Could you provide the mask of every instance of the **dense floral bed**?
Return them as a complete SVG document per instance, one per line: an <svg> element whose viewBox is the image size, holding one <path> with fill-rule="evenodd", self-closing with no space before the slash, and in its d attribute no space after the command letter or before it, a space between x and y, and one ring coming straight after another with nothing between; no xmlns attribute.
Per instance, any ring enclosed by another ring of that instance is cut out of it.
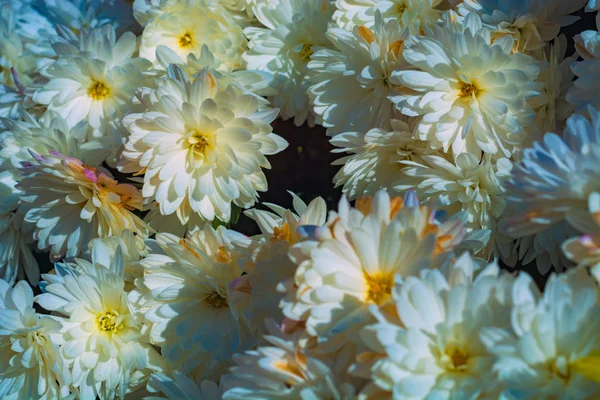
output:
<svg viewBox="0 0 600 400"><path fill-rule="evenodd" d="M3 0L0 12L0 399L296 399L313 400L448 399L600 399L600 20L598 0L53 0Z"/></svg>

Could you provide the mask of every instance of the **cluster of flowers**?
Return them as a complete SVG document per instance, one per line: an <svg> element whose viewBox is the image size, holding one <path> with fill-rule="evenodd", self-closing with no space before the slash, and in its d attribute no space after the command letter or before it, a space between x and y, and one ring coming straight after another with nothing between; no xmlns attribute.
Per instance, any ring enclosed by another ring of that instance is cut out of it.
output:
<svg viewBox="0 0 600 400"><path fill-rule="evenodd" d="M559 30L577 21L576 11L598 12L600 1L584 0L134 0L5 0L0 13L0 399L307 399L595 399L600 391L600 32L587 31L568 39ZM334 184L346 193L335 212L319 197L307 204L292 192L293 211L271 203L255 209L259 191L267 191L268 156L284 151L288 143L271 129L277 116L302 124L322 124L341 158ZM553 271L542 293L528 273L504 269L534 262L543 275ZM242 210L262 232L251 238L230 228ZM54 264L51 273L40 275L40 253ZM574 40L576 54L566 56L568 40Z"/></svg>

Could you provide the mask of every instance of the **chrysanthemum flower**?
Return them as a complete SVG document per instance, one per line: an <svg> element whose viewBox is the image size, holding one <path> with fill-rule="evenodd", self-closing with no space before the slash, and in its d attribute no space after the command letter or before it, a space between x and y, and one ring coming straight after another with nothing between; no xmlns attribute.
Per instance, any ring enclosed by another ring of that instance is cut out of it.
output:
<svg viewBox="0 0 600 400"><path fill-rule="evenodd" d="M265 27L248 27L243 31L249 39L249 50L244 53L243 57L247 64L248 69L268 71L273 74L278 92L272 99L274 106L281 109L281 116L285 119L294 118L294 122L298 127L308 119L309 125L314 125L314 119L306 92L309 86L307 65L316 48L330 46L329 42L325 36L333 8L328 0L284 0L277 2L258 2L253 8L257 19Z"/></svg>
<svg viewBox="0 0 600 400"><path fill-rule="evenodd" d="M552 133L546 134L542 142L535 143L533 148L524 150L522 161L514 165L511 177L506 184L506 195L508 202L505 218L501 221L500 228L511 237L519 238L551 232L548 236L561 238L561 241L551 240L546 248L548 252L555 250L568 236L558 234L566 229L561 225L566 221L573 228L584 232L593 231L593 220L586 211L589 197L593 192L600 192L600 188L597 167L600 163L600 112L590 109L591 121L580 115L575 114L567 120L567 126L562 138ZM553 266L559 270L565 265L560 263ZM554 262L562 261L555 258Z"/></svg>
<svg viewBox="0 0 600 400"><path fill-rule="evenodd" d="M77 159L54 152L48 155L41 156L31 152L35 160L21 169L27 176L19 182L18 188L23 191L21 198L25 215L25 222L34 226L34 237L40 250L50 250L50 258L55 261L65 257L75 257L85 252L88 243L92 238L118 235L125 229L131 230L142 236L147 236L147 225L131 211L142 208L142 196L134 186L129 184L121 184L114 180L108 171L100 167L96 168L87 165Z"/></svg>
<svg viewBox="0 0 600 400"><path fill-rule="evenodd" d="M19 83L26 87L30 85L34 82L35 76L38 72L36 66L36 56L27 49L24 39L17 31L15 24L18 16L10 11L0 16L0 83L12 88L17 88L17 83L14 79L15 73L19 78Z"/></svg>
<svg viewBox="0 0 600 400"><path fill-rule="evenodd" d="M467 274L460 273L466 280L453 281L452 274L445 276L438 270L424 271L419 278L410 276L397 285L393 292L394 304L398 316L390 321L384 319L363 329L360 335L369 350L357 357L358 363L354 367L357 374L372 379L373 384L367 386L365 392L377 392L376 387L383 392L379 398L442 399L462 398L467 399L492 397L497 389L497 380L491 368L495 360L495 354L489 351L479 334L483 329L508 327L510 323L509 314L511 285L509 279L501 274L498 265L490 265L473 279L474 262L466 252L454 262L466 270Z"/></svg>
<svg viewBox="0 0 600 400"><path fill-rule="evenodd" d="M123 122L131 134L119 166L122 171L144 175L143 196L158 201L161 214L166 215L176 213L182 224L186 224L193 213L198 213L207 220L212 221L215 217L223 221L228 221L231 213L231 202L246 209L254 204L258 196L257 191L265 191L268 185L261 169L270 167L265 155L275 154L287 147L287 142L272 132L270 124L277 116L277 109L259 110L260 104L255 95L248 94L234 85L221 86L211 71L203 71L192 83L178 67L173 66L166 77L159 82L159 88L147 98L148 113L128 115Z"/></svg>
<svg viewBox="0 0 600 400"><path fill-rule="evenodd" d="M578 52L584 59L571 64L571 70L577 77L570 91L567 93L566 100L577 107L579 112L585 111L589 105L600 109L600 101L597 94L600 86L595 78L600 72L600 32L596 31L586 31L576 38L576 48ZM597 29L600 30L600 15L596 17Z"/></svg>
<svg viewBox="0 0 600 400"><path fill-rule="evenodd" d="M215 367L219 362L228 361L233 353L244 350L249 331L242 315L245 304L239 304L240 297L231 292L231 284L243 273L237 264L241 254L235 251L233 243L251 240L236 232L227 230L221 227L216 231L208 225L204 229L184 239L163 233L158 234L155 240L148 241L151 253L141 261L145 276L136 280L136 288L129 296L150 328L149 337L152 343L160 346L162 355L174 368L186 373L194 373L199 367L214 377ZM198 377L205 380L207 375Z"/></svg>
<svg viewBox="0 0 600 400"><path fill-rule="evenodd" d="M264 337L273 345L258 348L239 355L234 355L234 359L237 365L231 368L231 375L226 376L227 387L231 387L222 397L226 400L251 399L256 400L268 398L273 399L325 399L350 400L355 398L355 390L351 384L339 381L328 366L316 358L306 355L292 343L273 336Z"/></svg>
<svg viewBox="0 0 600 400"><path fill-rule="evenodd" d="M482 160L470 153L461 153L454 160L442 155L423 155L419 161L407 160L401 162L403 175L394 186L395 190L402 192L412 188L423 201L437 201L438 206L450 215L462 212L466 214L465 227L467 232L475 230L490 230L492 236L486 249L482 255L488 258L501 255L504 249L504 256L510 256L510 249L503 245L513 241L507 240L497 232L497 220L501 217L505 207L505 191L503 187L504 182L510 177L512 164L507 158L500 158L493 160L487 156Z"/></svg>
<svg viewBox="0 0 600 400"><path fill-rule="evenodd" d="M40 104L47 105L48 109L54 111L63 117L69 126L74 126L82 120L92 127L96 136L107 136L111 138L116 152L122 144L120 121L125 114L132 111L137 88L143 85L147 78L143 73L150 65L149 61L133 56L136 49L136 36L128 31L117 40L114 27L106 26L98 29L82 31L78 38L64 38L54 43L54 49L59 57L55 62L43 69L42 74L50 81L35 93L33 99Z"/></svg>
<svg viewBox="0 0 600 400"><path fill-rule="evenodd" d="M330 28L326 34L335 49L320 49L313 54L308 65L312 85L308 92L311 101L314 105L314 111L322 121L322 125L328 128L328 135L333 136L340 133L350 131L365 132L373 128L391 129L390 120L399 116L388 96L394 93L395 87L389 80L394 70L400 68L406 68L407 64L402 55L407 32L402 32L396 21L384 22L380 14L376 14L375 24L372 29L362 26L355 27L352 32L337 28Z"/></svg>
<svg viewBox="0 0 600 400"><path fill-rule="evenodd" d="M145 27L142 36L140 46L140 56L154 63L155 67L160 66L156 57L156 48L161 45L169 47L182 59L186 59L190 53L199 56L203 45L208 46L209 50L224 64L224 68L228 70L234 70L243 68L243 61L241 57L247 43L241 28L235 21L230 13L217 2L201 1L182 1L180 5L175 4L173 9L163 13L149 21Z"/></svg>
<svg viewBox="0 0 600 400"><path fill-rule="evenodd" d="M419 34L423 32L425 28L433 26L438 21L447 5L444 0L335 0L336 9L333 18L339 27L350 30L355 26L365 25L370 28L374 26L376 12L379 11L386 22L390 20L397 21L402 29L408 29L411 34Z"/></svg>
<svg viewBox="0 0 600 400"><path fill-rule="evenodd" d="M17 182L11 172L3 170L0 174L0 272L0 278L12 285L18 278L23 279L27 278L32 284L36 284L39 280L40 274L38 264L36 260L33 256L31 246L31 232L27 231L22 232L23 220L23 214L19 207L19 197L21 193L16 187Z"/></svg>
<svg viewBox="0 0 600 400"><path fill-rule="evenodd" d="M50 316L37 314L33 307L33 292L27 282L21 281L13 288L6 282L0 279L0 366L0 398L14 400L62 399L69 394L70 373L65 367L59 352L59 346L62 342L59 332L61 325L56 319Z"/></svg>
<svg viewBox="0 0 600 400"><path fill-rule="evenodd" d="M561 0L547 0L543 1L533 0L466 0L458 6L459 12L464 15L471 13L476 13L481 16L482 22L492 30L491 36L495 40L504 36L508 36L514 39L513 52L530 52L544 47L550 41L558 36L560 28L570 25L577 21L579 17L570 15L583 7L587 0L574 0L565 2Z"/></svg>
<svg viewBox="0 0 600 400"><path fill-rule="evenodd" d="M489 31L483 27L476 14L471 13L462 25L449 21L444 25L434 27L427 36L412 36L405 43L404 57L416 70L399 69L392 74L391 82L399 87L397 95L392 98L403 114L420 118L415 131L422 140L437 140L436 147L443 147L445 152L451 147L455 155L466 152L478 155L483 151L492 154L501 153L508 157L525 137L523 128L533 123L535 116L529 99L539 94L542 84L535 81L539 72L538 62L524 54L511 54L512 39L508 37L492 42Z"/></svg>
<svg viewBox="0 0 600 400"><path fill-rule="evenodd" d="M15 173L21 175L19 169L35 160L30 151L40 154L49 154L53 151L78 159L89 165L100 165L109 153L110 143L102 138L87 140L87 128L84 123L71 128L62 117L55 112L47 111L38 119L26 112L21 120L5 120L6 130L0 134L0 166L4 169L11 170Z"/></svg>
<svg viewBox="0 0 600 400"><path fill-rule="evenodd" d="M44 275L43 294L37 296L36 301L45 309L56 312L65 317L59 319L62 325L61 332L64 343L61 348L61 353L72 374L72 385L79 391L81 399L94 399L99 395L101 399L122 398L127 390L131 373L146 366L148 345L140 342L141 335L139 326L135 320L128 302L122 277L123 271L123 255L118 251L108 267L78 259L73 267L59 263L55 264L57 273Z"/></svg>
<svg viewBox="0 0 600 400"><path fill-rule="evenodd" d="M312 232L313 239L299 243L296 250L302 251L302 257L291 255L299 265L295 277L295 296L287 296L282 303L284 315L292 320L305 322L307 333L315 337L325 351L332 351L357 338L357 331L373 319L369 311L369 306L384 307L390 302L395 276L407 276L416 274L421 270L438 266L452 255L451 249L462 239L462 225L457 222L440 224L435 218L434 211L428 207L420 206L411 192L403 202L400 198L390 198L386 192L380 191L371 199L367 198L357 201L357 208L351 208L347 200L341 199L338 213L331 213L327 225Z"/></svg>
<svg viewBox="0 0 600 400"><path fill-rule="evenodd" d="M542 296L531 279L526 276L521 277L528 290L521 288L511 315L512 327L510 331L494 331L487 335L488 345L499 358L493 368L504 388L504 395L523 399L533 399L570 398L593 399L600 390L600 383L585 377L573 366L579 361L600 350L600 321L597 317L600 310L597 285L584 268L569 273L551 277Z"/></svg>
<svg viewBox="0 0 600 400"><path fill-rule="evenodd" d="M333 178L336 187L344 185L342 189L345 195L351 200L364 195L372 195L378 190L391 188L393 183L402 177L400 160L409 160L419 162L422 154L427 154L432 152L427 142L415 139L410 130L409 126L399 120L391 120L392 130L390 132L377 128L369 130L366 134L359 132L344 132L332 138L331 143L339 148L331 151L337 153L346 152L351 154L334 161L333 165L343 165Z"/></svg>

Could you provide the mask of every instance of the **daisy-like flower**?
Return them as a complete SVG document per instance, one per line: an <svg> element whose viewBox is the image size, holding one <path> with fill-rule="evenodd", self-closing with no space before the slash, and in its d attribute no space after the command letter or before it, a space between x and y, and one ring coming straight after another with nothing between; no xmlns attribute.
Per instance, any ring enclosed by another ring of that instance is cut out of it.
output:
<svg viewBox="0 0 600 400"><path fill-rule="evenodd" d="M570 25L577 21L579 17L569 15L582 8L587 0L575 0L566 2L559 0L547 0L542 2L535 0L511 0L507 1L497 0L465 0L458 7L459 12L464 15L472 12L480 15L483 23L492 30L492 37L496 39L505 36L514 38L513 52L530 52L545 47L547 43L558 36L560 28Z"/></svg>
<svg viewBox="0 0 600 400"><path fill-rule="evenodd" d="M249 39L249 49L243 55L248 69L266 71L273 74L278 93L271 98L274 106L280 108L282 119L294 118L294 122L298 127L308 119L309 125L314 125L314 119L306 92L309 86L307 65L316 48L330 46L325 34L333 9L328 0L284 0L277 2L258 2L253 8L258 21L265 27L248 27L243 31Z"/></svg>
<svg viewBox="0 0 600 400"><path fill-rule="evenodd" d="M1 171L0 177L0 278L12 285L18 278L23 279L27 278L33 285L38 283L40 275L39 268L36 260L33 256L30 245L31 241L31 232L21 230L23 223L23 214L19 207L19 197L21 193L16 187L17 183L12 173L8 171Z"/></svg>
<svg viewBox="0 0 600 400"><path fill-rule="evenodd" d="M341 169L337 172L333 179L336 187L342 186L343 193L351 200L364 195L373 195L377 190L390 188L402 175L400 171L402 167L399 163L403 160L420 161L422 155L432 152L427 142L415 139L406 123L399 120L391 120L392 130L389 132L378 128L372 129L365 134L358 132L345 132L335 136L329 141L338 148L331 151L337 153L346 152L351 154L334 161L333 165L342 165Z"/></svg>
<svg viewBox="0 0 600 400"><path fill-rule="evenodd" d="M565 57L567 46L567 41L565 35L560 35L544 54L543 59L548 62L548 68L543 69L537 79L544 84L540 95L532 100L536 115L536 122L528 129L530 133L528 138L522 143L522 147L531 147L532 143L541 139L546 132L562 131L566 120L573 112L576 108L565 100L568 90L572 87L573 75L570 69L570 65L577 60L576 56Z"/></svg>
<svg viewBox="0 0 600 400"><path fill-rule="evenodd" d="M599 351L600 347L599 325L600 321L597 317L600 310L597 285L584 268L566 274L552 276L546 286L542 297L530 277L524 275L521 279L525 280L528 290L522 289L519 299L523 299L513 307L511 318L512 330L493 331L487 336L488 346L499 357L493 368L499 378L507 398L532 399L574 398L581 399L593 399L600 390L600 383L583 376L575 366L577 362Z"/></svg>
<svg viewBox="0 0 600 400"><path fill-rule="evenodd" d="M535 115L528 99L539 94L542 84L535 81L539 72L538 62L524 54L511 54L512 38L506 37L492 43L489 31L482 27L481 20L472 12L462 25L451 21L441 26L434 27L427 36L411 36L405 43L404 57L416 70L399 70L392 73L391 82L399 86L399 95L392 97L399 110L405 115L419 117L415 133L423 140L436 140L435 147L443 147L445 152L451 147L455 155L466 152L478 155L482 151L493 154L500 153L508 157L525 137L523 128L533 123Z"/></svg>
<svg viewBox="0 0 600 400"><path fill-rule="evenodd" d="M462 212L466 213L465 226L467 232L475 230L489 230L492 234L486 250L480 255L488 258L501 255L510 256L510 248L505 249L498 247L513 240L505 238L497 232L497 220L501 217L505 207L505 191L503 187L504 182L510 177L512 164L507 158L499 158L494 160L487 156L482 160L470 153L461 153L453 160L441 155L423 155L420 161L409 160L400 162L403 167L402 171L403 177L395 184L395 190L402 192L411 188L415 190L419 198L426 202L437 200L438 206L450 215Z"/></svg>
<svg viewBox="0 0 600 400"><path fill-rule="evenodd" d="M291 246L304 239L298 232L298 228L304 226L323 226L326 220L326 205L324 200L318 196L307 205L297 196L290 192L293 197L294 210L288 210L274 204L265 203L273 212L255 209L248 210L243 213L255 221L261 230L260 241L250 243L246 250L252 252L251 259L242 262L241 266L246 273L236 281L236 290L250 290L249 316L248 320L254 332L263 333L266 329L265 320L270 319L280 323L283 318L279 305L284 295L276 289L280 286L286 288L293 287L297 264L289 257L288 252Z"/></svg>
<svg viewBox="0 0 600 400"><path fill-rule="evenodd" d="M372 379L373 383L363 390L366 398L456 399L492 398L497 389L497 379L491 369L496 358L494 353L490 352L480 336L482 329L498 327L503 328L509 326L510 294L511 287L509 277L500 274L499 266L492 264L475 277L460 273L464 278L457 281L452 279L452 274L445 276L438 270L424 271L419 278L409 277L397 284L393 292L394 305L398 315L391 321L379 317L380 321L363 329L361 337L368 348L367 352L359 354L354 370L356 374ZM465 253L454 262L471 271L475 268L469 254ZM380 397L369 396L381 391Z"/></svg>
<svg viewBox="0 0 600 400"><path fill-rule="evenodd" d="M2 399L19 400L58 399L65 398L69 393L70 374L64 367L58 346L63 343L59 332L61 325L56 319L50 316L37 314L33 307L33 292L27 282L21 281L13 288L6 282L0 279L0 395Z"/></svg>
<svg viewBox="0 0 600 400"><path fill-rule="evenodd" d="M215 217L222 221L229 221L232 203L246 209L256 203L257 191L266 191L267 183L262 169L271 167L265 156L275 154L287 147L287 142L272 132L270 124L277 116L277 109L259 109L260 104L255 95L248 94L234 85L221 85L212 72L204 70L192 83L178 67L172 66L167 77L160 80L158 89L146 99L148 113L128 115L123 121L131 135L123 153L119 168L123 171L144 175L143 196L158 201L161 214L168 215L176 213L182 224L186 224L192 214L197 213L211 222Z"/></svg>
<svg viewBox="0 0 600 400"><path fill-rule="evenodd" d="M585 111L589 105L597 109L600 108L600 101L596 95L600 89L598 82L594 78L600 72L600 32L596 31L585 31L575 38L577 51L584 59L571 64L571 69L577 78L572 87L567 94L566 100L577 107L579 112ZM600 30L600 13L596 19L597 29Z"/></svg>
<svg viewBox="0 0 600 400"><path fill-rule="evenodd" d="M447 7L445 0L336 0L335 4L337 9L334 13L333 18L339 27L349 30L356 26L364 25L370 28L374 25L376 11L379 11L386 22L390 20L397 21L402 29L408 29L411 34L422 34L425 28L433 26L439 19L444 11Z"/></svg>
<svg viewBox="0 0 600 400"><path fill-rule="evenodd" d="M122 144L120 121L123 116L132 111L136 91L147 79L143 72L151 66L147 60L133 56L136 46L136 36L128 31L117 40L114 26L105 26L101 28L82 31L78 38L70 37L56 41L53 46L58 58L54 63L43 69L42 74L50 81L35 93L33 99L40 104L47 105L48 109L54 111L63 117L69 126L74 126L83 120L92 127L96 136L107 136L113 139L113 147L119 149Z"/></svg>
<svg viewBox="0 0 600 400"><path fill-rule="evenodd" d="M76 257L85 252L88 243L92 238L118 235L126 228L146 237L148 229L145 223L131 211L142 208L142 196L134 186L129 184L121 184L114 180L109 172L100 167L96 168L87 165L75 158L64 156L56 152L42 156L32 152L34 160L22 169L25 176L19 183L18 188L24 192L21 196L26 222L34 227L34 237L40 250L50 250L50 258L55 261L65 257Z"/></svg>
<svg viewBox="0 0 600 400"><path fill-rule="evenodd" d="M308 65L312 85L309 89L308 93L316 114L327 129L330 136L349 131L365 132L373 128L391 129L391 119L401 116L396 111L392 102L387 98L395 91L395 86L390 80L393 71L400 68L406 68L407 64L402 55L407 32L403 32L396 21L385 22L378 12L372 29L362 25L354 28L352 32L332 27L327 32L327 36L333 45L333 49L320 49L313 54Z"/></svg>
<svg viewBox="0 0 600 400"><path fill-rule="evenodd" d="M198 385L191 379L187 376L177 371L172 372L173 378L168 376L163 373L157 373L152 375L148 382L147 387L150 392L160 392L165 395L170 400L221 400L222 396L222 389L212 381L204 380Z"/></svg>
<svg viewBox="0 0 600 400"><path fill-rule="evenodd" d="M350 341L357 340L358 330L373 320L368 307L373 306L383 308L390 302L395 276L407 276L416 274L421 270L438 266L452 256L451 250L462 240L463 228L459 221L441 224L435 218L434 211L428 207L420 206L413 193L409 193L404 201L399 198L390 198L386 192L378 191L374 198L365 198L357 202L357 208L351 208L347 200L341 199L338 213L331 212L326 227L313 229L312 240L300 242L294 250L301 252L302 257L289 253L299 265L295 277L295 292L293 296L287 296L282 303L284 315L292 320L305 322L307 333L317 339L323 351L334 351Z"/></svg>
<svg viewBox="0 0 600 400"><path fill-rule="evenodd" d="M206 224L204 229L184 239L169 234L158 233L155 240L148 241L151 253L141 261L144 271L143 277L136 279L136 289L128 295L149 327L149 337L152 343L160 346L162 355L175 369L198 376L195 370L199 368L214 376L217 372L215 366L221 362L228 362L232 354L245 349L249 331L241 315L246 305L239 303L240 296L236 296L230 289L232 283L243 273L237 264L241 254L235 251L233 242L245 243L250 239L236 232L227 230L222 227L216 230ZM199 376L202 380L208 376Z"/></svg>
<svg viewBox="0 0 600 400"><path fill-rule="evenodd" d="M325 399L350 400L355 398L355 389L350 383L340 382L335 376L329 367L318 359L305 354L291 342L272 336L265 336L272 346L261 347L233 357L237 365L231 368L231 375L226 376L227 386L232 388L223 394L223 400L260 399Z"/></svg>
<svg viewBox="0 0 600 400"><path fill-rule="evenodd" d="M593 220L586 211L589 197L592 193L600 192L597 166L600 162L600 112L590 109L591 121L580 115L575 114L568 119L566 129L561 137L553 133L546 134L541 142L536 142L533 148L524 150L521 162L514 164L511 176L506 185L507 211L499 226L505 233L517 239L535 235L529 242L539 235L550 232L546 235L549 239L553 237L562 238L558 243L554 240L546 240L546 252L555 251L568 236L559 233L565 231L565 221L574 229L584 232L592 232L594 228ZM564 265L561 260L554 258L554 267L561 271ZM544 242L537 241L539 247Z"/></svg>
<svg viewBox="0 0 600 400"><path fill-rule="evenodd" d="M75 127L70 127L62 117L55 112L47 111L38 119L28 113L23 114L23 120L5 120L6 131L0 133L0 167L18 174L22 173L19 169L35 160L30 151L40 154L49 154L53 151L81 160L89 165L99 165L107 157L109 144L101 138L86 141L87 129L85 123L79 124Z"/></svg>
<svg viewBox="0 0 600 400"><path fill-rule="evenodd" d="M163 13L149 21L144 28L140 44L140 56L154 63L155 68L159 66L156 56L156 48L162 45L170 48L182 59L186 59L190 53L199 56L203 45L208 46L209 50L222 62L225 69L230 71L240 69L244 66L241 56L247 44L242 29L233 18L229 11L217 2L201 0L186 0L173 5L173 9Z"/></svg>
<svg viewBox="0 0 600 400"><path fill-rule="evenodd" d="M72 386L77 388L81 399L94 399L98 396L102 399L123 398L128 388L130 375L135 370L145 368L147 359L145 347L150 345L140 342L141 334L128 302L122 277L124 265L122 252L118 251L108 266L79 259L72 265L56 263L56 274L43 275L45 281L42 286L44 293L36 297L36 301L44 308L64 316L60 320L63 343L61 353L72 374Z"/></svg>

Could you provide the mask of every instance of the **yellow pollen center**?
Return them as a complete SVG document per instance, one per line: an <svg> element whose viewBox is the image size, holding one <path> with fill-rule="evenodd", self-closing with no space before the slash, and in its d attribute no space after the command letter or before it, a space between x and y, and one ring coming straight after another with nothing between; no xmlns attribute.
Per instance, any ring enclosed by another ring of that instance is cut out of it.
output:
<svg viewBox="0 0 600 400"><path fill-rule="evenodd" d="M178 38L178 43L181 48L187 48L192 46L194 41L192 36L190 32L186 31L185 33Z"/></svg>
<svg viewBox="0 0 600 400"><path fill-rule="evenodd" d="M105 332L110 332L115 333L123 327L123 323L118 321L119 314L118 311L113 310L109 310L102 313L97 316L96 320L99 330Z"/></svg>
<svg viewBox="0 0 600 400"><path fill-rule="evenodd" d="M309 44L304 43L301 49L299 54L301 59L305 62L311 61L310 60L310 58L313 53L312 46Z"/></svg>
<svg viewBox="0 0 600 400"><path fill-rule="evenodd" d="M291 243L292 241L292 233L291 231L288 223L285 223L280 227L275 226L273 229L273 237L270 239L273 241L277 241L281 240L286 241Z"/></svg>
<svg viewBox="0 0 600 400"><path fill-rule="evenodd" d="M88 96L95 100L101 100L109 96L110 96L111 92L110 88L103 82L94 80L88 89Z"/></svg>
<svg viewBox="0 0 600 400"><path fill-rule="evenodd" d="M218 247L217 254L217 258L216 256L217 261L222 263L226 263L231 262L232 258L231 254L225 245L219 245Z"/></svg>
<svg viewBox="0 0 600 400"><path fill-rule="evenodd" d="M566 381L570 379L571 373L571 369L566 357L562 356L558 356L553 362L551 362L549 368L551 372L561 380Z"/></svg>
<svg viewBox="0 0 600 400"><path fill-rule="evenodd" d="M396 4L395 9L396 15L397 13L400 17L404 13L407 7L406 6L403 2L399 2L401 3Z"/></svg>
<svg viewBox="0 0 600 400"><path fill-rule="evenodd" d="M218 308L227 307L227 299L222 296L218 293L214 292L210 294L205 298L205 302L214 308Z"/></svg>
<svg viewBox="0 0 600 400"><path fill-rule="evenodd" d="M188 142L192 150L195 154L202 155L206 155L207 150L212 146L210 139L208 136L199 132L193 132L191 136L188 138Z"/></svg>
<svg viewBox="0 0 600 400"><path fill-rule="evenodd" d="M471 83L461 82L459 87L460 91L459 97L462 98L471 98L474 94L476 98L481 90L475 85Z"/></svg>
<svg viewBox="0 0 600 400"><path fill-rule="evenodd" d="M367 286L366 301L379 305L380 305L386 302L390 299L393 285L393 275L384 273L376 273L372 275L365 274L365 279Z"/></svg>
<svg viewBox="0 0 600 400"><path fill-rule="evenodd" d="M459 370L464 370L468 362L469 356L464 350L456 346L450 345L445 350L445 355L448 356L450 362L449 368L454 371Z"/></svg>

